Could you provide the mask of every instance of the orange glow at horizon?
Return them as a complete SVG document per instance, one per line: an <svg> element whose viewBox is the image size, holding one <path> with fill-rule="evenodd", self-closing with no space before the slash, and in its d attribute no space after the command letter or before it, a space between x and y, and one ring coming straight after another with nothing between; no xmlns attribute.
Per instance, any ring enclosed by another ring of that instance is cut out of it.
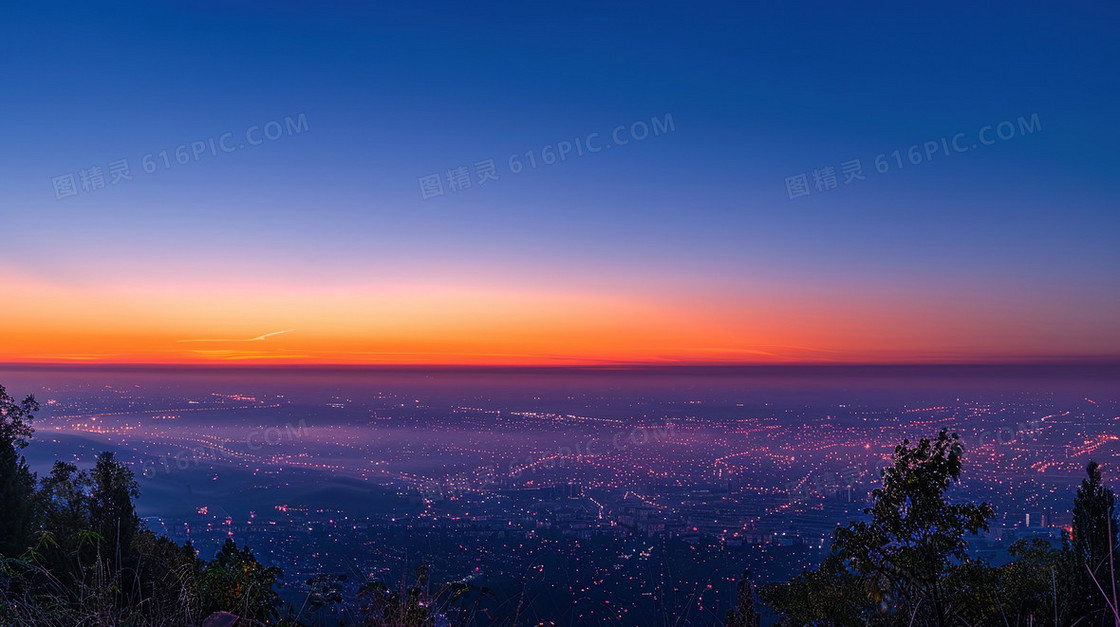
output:
<svg viewBox="0 0 1120 627"><path fill-rule="evenodd" d="M842 363L975 361L998 357L1011 360L1044 354L1050 344L1035 331L1043 322L1012 324L974 312L938 312L920 303L867 302L870 296L832 296L824 303L789 296L762 303L742 303L711 296L695 299L661 295L519 290L507 287L428 285L283 288L229 285L69 287L6 279L3 283L19 296L0 309L0 362L24 363L53 362L195 364L408 365L562 365L717 363Z"/></svg>

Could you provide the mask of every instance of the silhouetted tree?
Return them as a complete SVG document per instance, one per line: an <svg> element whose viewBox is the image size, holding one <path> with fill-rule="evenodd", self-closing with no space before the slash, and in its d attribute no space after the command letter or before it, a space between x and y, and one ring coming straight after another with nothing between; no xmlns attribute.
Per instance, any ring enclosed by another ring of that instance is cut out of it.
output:
<svg viewBox="0 0 1120 627"><path fill-rule="evenodd" d="M112 559L114 564L121 564L132 549L132 542L139 530L139 522L132 500L139 496L139 490L132 471L122 463L115 461L113 453L104 452L98 455L95 467L90 474L92 489L89 508L91 528L103 538L104 555Z"/></svg>
<svg viewBox="0 0 1120 627"><path fill-rule="evenodd" d="M199 581L204 565L203 561L198 559L191 542L181 545L164 536L159 536L147 529L143 529L135 536L133 547L139 563L137 570L140 597L156 616L188 618L199 616Z"/></svg>
<svg viewBox="0 0 1120 627"><path fill-rule="evenodd" d="M735 609L727 611L726 627L757 627L759 619L754 606L754 598L749 569L744 569L737 586L736 605Z"/></svg>
<svg viewBox="0 0 1120 627"><path fill-rule="evenodd" d="M868 624L870 617L878 615L880 609L889 599L884 585L870 577L860 577L851 572L837 555L829 555L817 569L807 569L800 575L782 584L760 588L759 595L761 600L781 614L778 624L782 626L829 625L840 627L856 627Z"/></svg>
<svg viewBox="0 0 1120 627"><path fill-rule="evenodd" d="M4 387L0 385L0 557L16 557L29 547L34 516L33 499L36 481L20 451L27 443L33 432L31 424L34 418L33 413L40 408L32 395L18 402L6 392Z"/></svg>
<svg viewBox="0 0 1120 627"><path fill-rule="evenodd" d="M994 515L989 504L953 504L946 500L946 491L960 480L963 450L957 435L942 430L934 441L923 438L914 446L906 439L893 451L893 464L882 470L882 487L873 492L873 506L865 510L872 520L855 522L835 531L832 548L834 559L827 561L818 572L808 572L766 595L775 608L788 615L797 614L803 622L823 621L831 624L895 622L901 618L905 624L947 626L952 616L985 615L986 609L977 605L976 585L990 578L986 566L969 563L965 535L988 529L988 519Z"/></svg>
<svg viewBox="0 0 1120 627"><path fill-rule="evenodd" d="M266 567L258 562L248 547L240 549L232 539L227 539L213 561L207 563L200 576L199 583L199 601L203 616L219 611L229 611L241 617L262 621L268 621L278 616L279 597L275 589L282 574L281 569L274 567Z"/></svg>
<svg viewBox="0 0 1120 627"><path fill-rule="evenodd" d="M1115 625L1117 620L1115 604L1117 596L1116 581L1116 565L1120 560L1116 555L1119 527L1116 518L1114 494L1104 484L1098 462L1090 461L1087 467L1087 478L1082 481L1074 501L1072 539L1072 559L1076 567L1075 572L1080 583L1075 603L1080 616L1094 625Z"/></svg>
<svg viewBox="0 0 1120 627"><path fill-rule="evenodd" d="M981 625L1006 624L1005 608L1000 604L1001 571L990 566L982 560L969 560L964 562L950 564L939 584L939 589L943 595L941 606L944 610L941 624L966 626ZM929 616L918 612L918 607L908 615L904 614L899 616L905 624L933 624ZM1023 625L1035 625L1038 623L1024 622Z"/></svg>
<svg viewBox="0 0 1120 627"><path fill-rule="evenodd" d="M45 565L59 579L80 578L80 567L83 562L87 564L96 556L96 547L81 542L82 532L92 530L90 507L92 482L87 472L81 471L72 463L56 461L49 475L43 479L37 495L39 530L49 536L49 540L40 543Z"/></svg>
<svg viewBox="0 0 1120 627"><path fill-rule="evenodd" d="M864 512L872 515L872 520L856 522L836 531L833 550L859 575L880 577L887 582L899 609L912 618L914 624L945 625L951 610L952 593L941 584L954 565L967 562L965 534L986 531L994 510L987 504L950 504L944 496L948 488L960 480L963 450L958 436L943 429L935 440L921 439L915 447L907 439L894 450L893 464L882 471L883 486L873 492L873 506Z"/></svg>
<svg viewBox="0 0 1120 627"><path fill-rule="evenodd" d="M1073 616L1070 602L1075 574L1070 568L1068 541L1063 543L1063 548L1057 548L1044 538L1018 540L1009 548L1010 562L999 569L999 580L988 590L993 590L1002 608L1002 612L1007 621L1014 625L1056 626L1068 625L1074 622L1077 616Z"/></svg>

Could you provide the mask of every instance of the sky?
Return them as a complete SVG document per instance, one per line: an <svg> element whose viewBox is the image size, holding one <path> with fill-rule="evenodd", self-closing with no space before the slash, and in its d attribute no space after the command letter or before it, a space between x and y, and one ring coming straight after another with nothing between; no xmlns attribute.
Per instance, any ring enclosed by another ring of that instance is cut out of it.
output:
<svg viewBox="0 0 1120 627"><path fill-rule="evenodd" d="M555 365L738 363L909 363L1120 359L1120 175L1120 42L1120 6L1113 2L1027 3L848 4L570 3L426 4L241 2L22 4L4 7L0 27L0 362Z"/></svg>

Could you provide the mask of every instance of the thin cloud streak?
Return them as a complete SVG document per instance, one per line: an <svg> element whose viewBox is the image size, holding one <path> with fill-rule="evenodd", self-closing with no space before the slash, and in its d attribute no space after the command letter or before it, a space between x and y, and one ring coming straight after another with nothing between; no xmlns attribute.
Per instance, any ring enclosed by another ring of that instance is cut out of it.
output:
<svg viewBox="0 0 1120 627"><path fill-rule="evenodd" d="M289 333L295 331L295 329L290 329L264 334L253 338L243 339L194 339L178 340L178 342L183 343L212 342L251 342L262 341L269 337Z"/></svg>

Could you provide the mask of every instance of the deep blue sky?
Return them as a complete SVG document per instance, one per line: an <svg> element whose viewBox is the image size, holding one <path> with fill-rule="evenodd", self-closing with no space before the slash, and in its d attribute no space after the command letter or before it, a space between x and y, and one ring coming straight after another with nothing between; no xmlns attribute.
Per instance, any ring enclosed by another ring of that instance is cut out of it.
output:
<svg viewBox="0 0 1120 627"><path fill-rule="evenodd" d="M523 3L386 8L347 4L213 2L178 6L147 3L108 5L30 3L5 8L0 28L0 215L7 241L0 249L0 279L75 290L107 285L221 284L262 281L287 286L446 283L611 293L625 291L694 300L727 313L775 299L791 306L835 298L834 289L873 294L876 303L928 299L977 320L989 315L1017 316L1025 333L1057 333L1036 350L1120 353L1117 331L1120 209L1117 3L878 5L571 4L557 7ZM606 139L614 126L672 115L674 132L513 175L507 158L595 132ZM231 132L239 144L247 127L306 114L308 132L145 174L142 156ZM875 172L875 156L961 133L970 146L982 127L1037 114L1041 129L966 151ZM494 158L502 179L423 201L418 178ZM134 179L58 200L51 178L128 158ZM867 179L790 200L785 178L859 158Z"/></svg>

